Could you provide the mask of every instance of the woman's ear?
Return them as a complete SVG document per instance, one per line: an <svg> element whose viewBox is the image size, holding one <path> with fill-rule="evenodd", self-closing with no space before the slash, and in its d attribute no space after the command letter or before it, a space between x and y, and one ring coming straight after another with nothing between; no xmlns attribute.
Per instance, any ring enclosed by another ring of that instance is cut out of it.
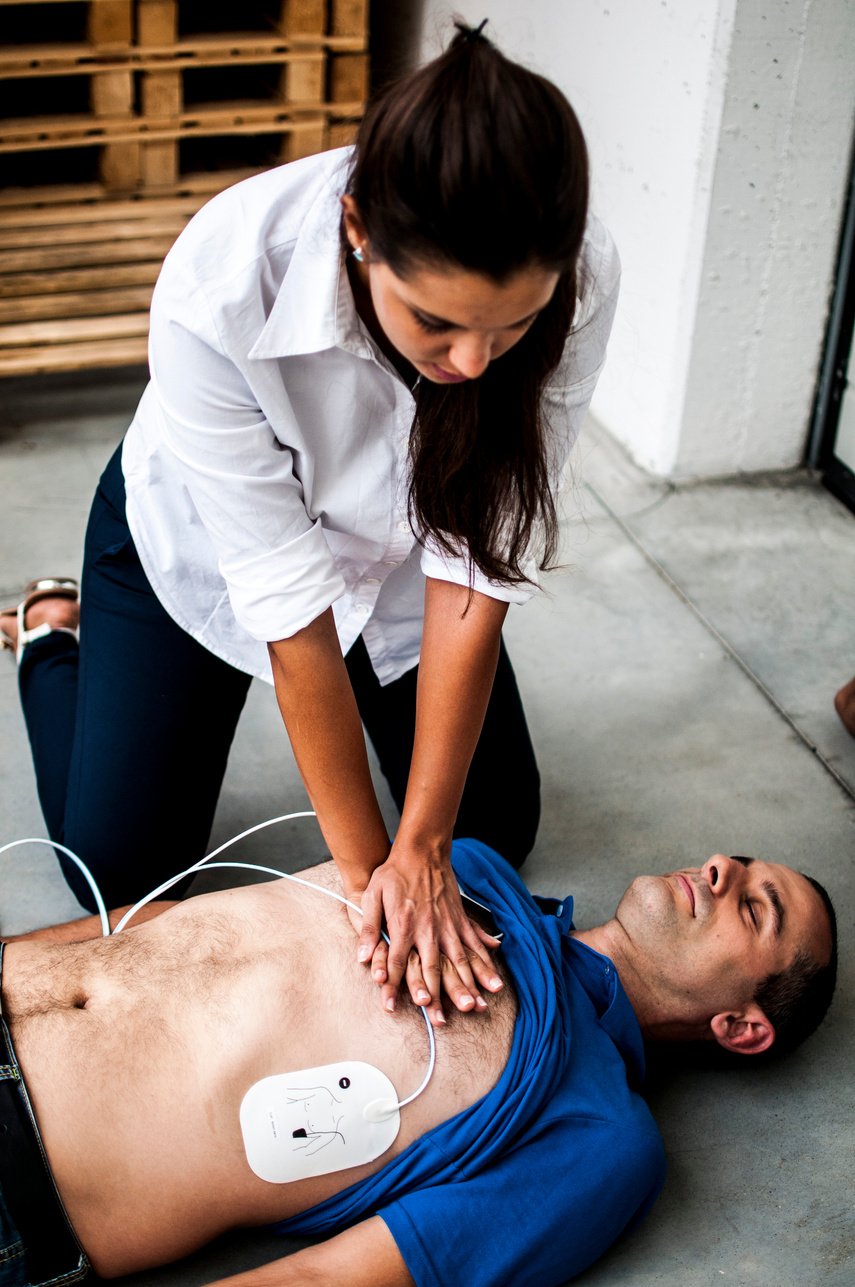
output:
<svg viewBox="0 0 855 1287"><path fill-rule="evenodd" d="M750 1055L762 1053L771 1047L775 1039L775 1031L773 1025L758 1005L753 1004L740 1013L721 1013L714 1016L710 1022L712 1035L719 1045L733 1053Z"/></svg>
<svg viewBox="0 0 855 1287"><path fill-rule="evenodd" d="M352 250L361 250L365 252L367 248L367 235L366 230L354 198L348 194L341 196L345 233Z"/></svg>

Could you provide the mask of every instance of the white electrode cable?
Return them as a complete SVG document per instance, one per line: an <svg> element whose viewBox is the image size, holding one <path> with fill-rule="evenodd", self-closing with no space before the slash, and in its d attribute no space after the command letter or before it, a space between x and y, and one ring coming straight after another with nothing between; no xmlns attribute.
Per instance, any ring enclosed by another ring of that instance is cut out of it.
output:
<svg viewBox="0 0 855 1287"><path fill-rule="evenodd" d="M266 866L236 861L214 862L210 861L232 845L258 831L281 822L316 816L313 811L302 811L276 817L255 825L222 844L195 864L161 884L130 908L111 931L106 906L92 874L81 859L64 845L42 838L30 838L10 842L0 847L0 854L19 845L30 844L42 844L61 851L75 863L84 875L93 893L101 920L103 937L118 934L142 908L187 876L203 869L222 868L234 868L255 871L284 879L325 895L362 915L362 909L343 895L286 872ZM419 1006L427 1030L429 1045L429 1059L427 1071L423 1080L416 1090L403 1099L377 1105L377 1115L381 1117L399 1110L413 1101L425 1090L433 1074L436 1060L436 1045L434 1032L425 1006ZM381 931L388 946L391 940Z"/></svg>
<svg viewBox="0 0 855 1287"><path fill-rule="evenodd" d="M103 936L108 937L111 933L108 913L100 891L91 873L82 860L72 851L60 843L43 838L26 838L6 843L0 849L0 855L14 847L31 844L46 845L55 850L59 850L74 862L81 871L90 887L95 900L102 926Z"/></svg>
<svg viewBox="0 0 855 1287"><path fill-rule="evenodd" d="M232 867L272 874L281 877L308 888L324 894L363 915L360 907L336 892L285 872L263 866L235 861L212 863L205 869ZM429 1042L429 1063L424 1079L414 1092L405 1098L389 1103L386 1111L398 1110L415 1100L426 1088L433 1074L436 1058L436 1046L434 1032L425 1006L419 1006L425 1023ZM390 941L387 935L381 930L382 937L389 946Z"/></svg>
<svg viewBox="0 0 855 1287"><path fill-rule="evenodd" d="M301 811L275 817L253 826L220 845L196 863L161 884L131 907L116 925L113 933L119 933L134 915L144 906L166 892L185 877L199 870L212 858L217 856L230 846L260 830L279 823L304 818L316 818L315 811ZM278 875L284 875L279 871Z"/></svg>

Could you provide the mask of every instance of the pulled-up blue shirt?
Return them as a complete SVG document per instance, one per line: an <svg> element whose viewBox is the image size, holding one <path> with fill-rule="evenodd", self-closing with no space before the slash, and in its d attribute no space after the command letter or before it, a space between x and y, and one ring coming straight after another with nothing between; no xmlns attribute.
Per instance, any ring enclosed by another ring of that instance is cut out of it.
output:
<svg viewBox="0 0 855 1287"><path fill-rule="evenodd" d="M388 1226L417 1287L488 1287L562 1284L588 1266L648 1210L662 1187L665 1169L662 1140L638 1088L644 1072L641 1030L611 961L570 936L573 899L566 899L552 916L541 911L514 870L480 841L455 841L451 860L463 890L490 907L503 936L502 953L516 986L518 1010L508 1063L494 1088L474 1105L425 1134L380 1171L277 1227L284 1234L319 1234L378 1213Z"/></svg>

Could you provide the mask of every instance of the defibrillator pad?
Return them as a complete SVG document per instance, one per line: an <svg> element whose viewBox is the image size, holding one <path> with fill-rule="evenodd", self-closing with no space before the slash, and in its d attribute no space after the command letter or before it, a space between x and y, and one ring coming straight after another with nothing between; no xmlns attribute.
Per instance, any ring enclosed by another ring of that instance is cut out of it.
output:
<svg viewBox="0 0 855 1287"><path fill-rule="evenodd" d="M264 1181L279 1184L310 1178L369 1163L390 1148L401 1126L397 1092L389 1078L377 1068L362 1061L345 1061L332 1064L269 1076L255 1083L245 1095L240 1108L240 1122L247 1159L251 1170Z"/></svg>

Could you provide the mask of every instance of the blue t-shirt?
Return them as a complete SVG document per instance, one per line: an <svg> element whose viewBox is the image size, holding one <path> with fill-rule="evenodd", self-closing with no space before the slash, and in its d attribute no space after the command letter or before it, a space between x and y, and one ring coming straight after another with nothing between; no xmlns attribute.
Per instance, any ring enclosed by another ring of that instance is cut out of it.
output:
<svg viewBox="0 0 855 1287"><path fill-rule="evenodd" d="M425 1134L379 1172L276 1227L285 1234L319 1234L376 1214L387 1224L417 1287L551 1287L579 1274L648 1210L663 1186L665 1167L661 1136L637 1088L643 1074L643 1042L638 1024L611 960L569 937L573 900L567 899L554 916L542 913L515 872L485 844L468 840L453 843L453 866L464 891L489 906L504 935L501 952L514 980L519 1006L508 1062L495 1087L474 1105Z"/></svg>

